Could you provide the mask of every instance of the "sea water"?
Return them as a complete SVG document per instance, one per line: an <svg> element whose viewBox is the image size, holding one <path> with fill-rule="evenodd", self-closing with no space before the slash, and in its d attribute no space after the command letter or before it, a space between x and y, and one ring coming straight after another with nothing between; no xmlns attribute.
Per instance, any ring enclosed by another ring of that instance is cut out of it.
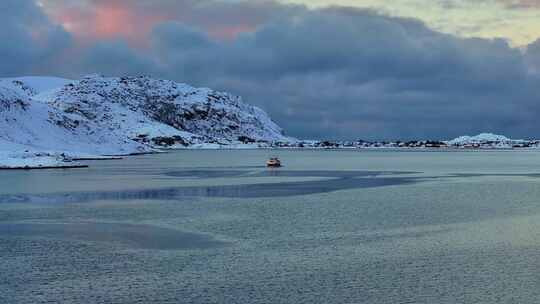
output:
<svg viewBox="0 0 540 304"><path fill-rule="evenodd" d="M533 151L376 151L226 150L220 151L185 151L130 157L123 160L89 162L88 169L0 172L0 303L389 303L539 303L540 292L540 153ZM278 155L285 166L279 169L264 168L266 158Z"/></svg>

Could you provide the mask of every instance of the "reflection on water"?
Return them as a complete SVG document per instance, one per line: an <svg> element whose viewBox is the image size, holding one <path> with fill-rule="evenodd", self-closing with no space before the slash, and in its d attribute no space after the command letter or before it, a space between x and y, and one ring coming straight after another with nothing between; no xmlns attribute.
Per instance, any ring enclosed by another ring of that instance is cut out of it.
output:
<svg viewBox="0 0 540 304"><path fill-rule="evenodd" d="M268 157L268 151L179 151L168 154L139 156L116 162L97 162L88 169L73 171L0 172L0 218L0 303L250 303L375 303L539 303L540 259L540 152L429 153L364 151L279 151L287 167L270 171L261 166Z"/></svg>
<svg viewBox="0 0 540 304"><path fill-rule="evenodd" d="M85 202L104 200L177 200L188 197L208 197L243 198L272 197L281 197L331 192L341 190L378 187L416 183L422 180L417 178L402 176L413 172L383 172L361 171L290 171L274 170L253 172L236 170L221 171L199 170L167 172L165 175L181 178L212 178L235 177L323 177L329 179L312 181L266 183L256 184L246 184L219 186L198 186L152 189L101 192L80 192L34 195L0 195L0 203L52 203Z"/></svg>
<svg viewBox="0 0 540 304"><path fill-rule="evenodd" d="M186 170L162 173L166 176L182 179L242 178L287 177L315 177L324 178L323 180L227 185L192 186L167 188L113 191L76 192L28 195L30 194L0 195L0 203L73 203L106 200L122 201L129 200L179 200L190 197L254 198L269 197L283 197L333 192L341 190L369 188L413 184L443 178L467 178L489 176L512 177L540 177L540 174L451 174L443 176L424 176L420 177L408 176L419 172L370 171L307 171L267 170L252 171L238 170L191 170Z"/></svg>
<svg viewBox="0 0 540 304"><path fill-rule="evenodd" d="M236 177L315 177L338 178L370 177L374 177L384 175L400 175L417 173L419 172L394 172L390 171L386 172L380 171L348 171L316 170L299 170L291 171L271 168L267 170L254 171L236 170L194 170L192 169L165 173L165 175L176 177L203 178L213 178Z"/></svg>
<svg viewBox="0 0 540 304"><path fill-rule="evenodd" d="M10 224L0 224L0 237L42 237L58 239L75 240L97 242L110 242L122 244L130 247L144 249L157 249L162 250L208 248L220 246L225 244L202 234L188 233L172 229L142 225L103 223L60 223L56 224L26 223L12 223Z"/></svg>

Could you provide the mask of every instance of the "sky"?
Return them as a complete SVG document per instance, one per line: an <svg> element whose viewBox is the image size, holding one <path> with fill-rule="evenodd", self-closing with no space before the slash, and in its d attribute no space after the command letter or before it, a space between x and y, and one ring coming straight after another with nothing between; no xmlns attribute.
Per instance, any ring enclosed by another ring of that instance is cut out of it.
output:
<svg viewBox="0 0 540 304"><path fill-rule="evenodd" d="M419 138L446 139L465 134L495 132L518 138L540 138L540 126L537 119L540 107L540 1L536 0L285 0L279 1L259 0L1 0L0 8L0 77L31 75L47 75L76 78L93 73L114 76L143 74L231 92L243 96L245 102L261 107L293 137L321 139L410 139Z"/></svg>
<svg viewBox="0 0 540 304"><path fill-rule="evenodd" d="M537 40L540 36L540 0L396 0L392 1L376 0L287 0L283 3L303 4L313 7L322 7L332 5L338 5L372 9L383 12L388 15L414 18L422 20L432 29L465 37L502 38L507 39L512 46L521 47Z"/></svg>

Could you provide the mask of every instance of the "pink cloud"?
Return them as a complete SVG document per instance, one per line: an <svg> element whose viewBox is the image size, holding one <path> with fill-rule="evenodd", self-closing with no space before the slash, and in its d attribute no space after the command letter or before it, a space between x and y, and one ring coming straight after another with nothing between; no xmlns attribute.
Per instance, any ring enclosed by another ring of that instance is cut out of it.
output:
<svg viewBox="0 0 540 304"><path fill-rule="evenodd" d="M155 26L163 22L173 20L204 30L212 37L222 40L234 39L240 33L256 31L258 25L266 21L269 17L264 9L250 4L243 3L241 8L251 10L251 14L242 14L231 4L209 0L173 2L166 2L158 4L139 0L130 1L124 0L80 0L76 1L60 0L42 0L46 11L51 18L62 25L78 39L80 43L90 43L97 40L117 38L121 38L133 45L142 46L148 43L150 34Z"/></svg>
<svg viewBox="0 0 540 304"><path fill-rule="evenodd" d="M163 15L148 15L134 9L128 5L123 1L92 1L91 7L71 6L56 6L54 10L48 10L50 17L57 22L61 24L81 42L89 42L102 39L121 38L135 45L143 44L154 26L171 18L171 17Z"/></svg>

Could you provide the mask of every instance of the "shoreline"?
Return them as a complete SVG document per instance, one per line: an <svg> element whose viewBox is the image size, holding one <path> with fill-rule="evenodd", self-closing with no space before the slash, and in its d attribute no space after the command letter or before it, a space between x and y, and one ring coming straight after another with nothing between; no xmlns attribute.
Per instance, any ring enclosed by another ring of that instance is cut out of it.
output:
<svg viewBox="0 0 540 304"><path fill-rule="evenodd" d="M350 151L365 152L369 151L392 152L451 152L465 152L470 153L474 152L478 153L487 152L512 152L516 151L523 152L540 152L540 148L471 148L449 147L442 148L426 147L291 147L263 147L243 146L245 147L223 145L218 148L214 147L210 148L204 147L192 147L165 149L161 149L156 151L118 155L111 155L80 157L75 157L71 159L74 161L110 161L121 160L133 156L148 155L166 153L170 153L178 151L226 151L257 150L280 151ZM58 163L58 165L48 164L0 166L0 171L17 171L40 170L65 169L71 169L90 168L88 164L79 163L75 164L70 164Z"/></svg>
<svg viewBox="0 0 540 304"><path fill-rule="evenodd" d="M55 166L34 166L14 167L1 167L0 165L0 171L23 171L38 170L42 170L63 169L72 169L89 168L89 165L81 164L82 165L77 165L61 166L63 165Z"/></svg>

